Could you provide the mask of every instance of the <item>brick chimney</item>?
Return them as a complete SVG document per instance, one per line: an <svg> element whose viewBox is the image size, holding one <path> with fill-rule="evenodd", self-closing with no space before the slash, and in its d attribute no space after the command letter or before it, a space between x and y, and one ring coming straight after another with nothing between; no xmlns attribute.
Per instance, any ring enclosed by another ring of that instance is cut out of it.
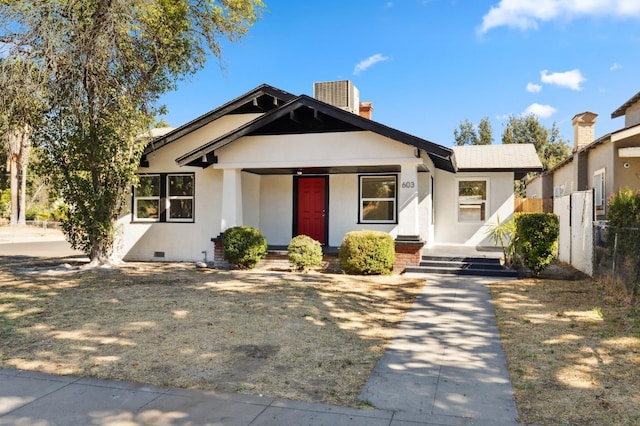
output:
<svg viewBox="0 0 640 426"><path fill-rule="evenodd" d="M373 107L371 102L366 102L364 101L359 103L359 114L360 116L368 119L371 120Z"/></svg>
<svg viewBox="0 0 640 426"><path fill-rule="evenodd" d="M598 115L589 111L575 115L572 120L574 131L574 146L573 151L574 153L578 151L594 141L595 139L595 125Z"/></svg>

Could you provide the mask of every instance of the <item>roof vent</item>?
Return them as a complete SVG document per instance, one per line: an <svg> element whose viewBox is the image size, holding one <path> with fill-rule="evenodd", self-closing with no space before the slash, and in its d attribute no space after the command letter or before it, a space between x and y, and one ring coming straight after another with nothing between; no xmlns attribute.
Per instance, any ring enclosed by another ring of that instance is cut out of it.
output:
<svg viewBox="0 0 640 426"><path fill-rule="evenodd" d="M342 80L340 81L318 82L314 83L314 98L318 100L332 105L355 114L359 114L359 91L350 80Z"/></svg>

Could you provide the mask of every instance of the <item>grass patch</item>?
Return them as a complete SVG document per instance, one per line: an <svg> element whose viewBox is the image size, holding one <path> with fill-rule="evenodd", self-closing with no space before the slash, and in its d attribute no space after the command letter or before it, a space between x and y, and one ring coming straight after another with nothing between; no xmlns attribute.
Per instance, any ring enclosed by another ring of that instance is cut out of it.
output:
<svg viewBox="0 0 640 426"><path fill-rule="evenodd" d="M507 360L521 422L544 425L601 425L605 424L626 425L640 424L640 382L637 377L640 366L640 335L639 314L637 310L608 296L603 286L591 280L527 280L497 282L490 286L495 303L498 323Z"/></svg>
<svg viewBox="0 0 640 426"><path fill-rule="evenodd" d="M100 270L59 274L37 272L19 273L8 267L0 267L0 366L58 374L68 374L186 388L237 392L358 407L362 405L357 397L406 312L424 284L424 280L396 276L370 277L318 274L279 273L267 271L232 271L196 270L191 265L155 264L128 264L116 271Z"/></svg>

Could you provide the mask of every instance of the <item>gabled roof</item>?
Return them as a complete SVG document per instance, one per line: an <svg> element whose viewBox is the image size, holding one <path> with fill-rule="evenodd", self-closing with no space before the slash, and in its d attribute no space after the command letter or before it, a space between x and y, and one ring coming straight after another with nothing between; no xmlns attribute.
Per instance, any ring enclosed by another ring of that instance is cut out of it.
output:
<svg viewBox="0 0 640 426"><path fill-rule="evenodd" d="M616 118L622 116L624 116L627 109L628 108L635 103L640 101L640 92L638 92L631 98L622 105L611 114L611 119Z"/></svg>
<svg viewBox="0 0 640 426"><path fill-rule="evenodd" d="M513 171L518 179L522 178L527 172L537 172L542 171L543 166L537 154L533 144L502 144L500 145L479 145L457 146L452 148L454 153L457 170L461 172L470 171Z"/></svg>
<svg viewBox="0 0 640 426"><path fill-rule="evenodd" d="M190 133L225 115L232 114L257 113L265 113L278 107L295 98L295 95L281 90L266 84L262 84L254 89L195 119L153 140L146 148L143 154L143 156Z"/></svg>
<svg viewBox="0 0 640 426"><path fill-rule="evenodd" d="M389 138L425 151L432 160L437 168L453 172L455 171L451 158L452 153L451 149L386 126L333 106L305 95L301 95L253 120L235 130L215 139L188 153L175 160L180 165L187 165L204 166L209 165L210 161L202 161L213 156L214 151L244 136L293 134L331 132L370 131Z"/></svg>

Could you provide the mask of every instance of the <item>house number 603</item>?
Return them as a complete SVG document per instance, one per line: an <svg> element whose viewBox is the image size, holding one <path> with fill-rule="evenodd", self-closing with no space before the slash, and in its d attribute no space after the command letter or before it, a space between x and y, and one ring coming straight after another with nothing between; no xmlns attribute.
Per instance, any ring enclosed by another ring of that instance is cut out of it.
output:
<svg viewBox="0 0 640 426"><path fill-rule="evenodd" d="M401 185L402 188L414 188L415 186L415 182L413 181L403 181Z"/></svg>

